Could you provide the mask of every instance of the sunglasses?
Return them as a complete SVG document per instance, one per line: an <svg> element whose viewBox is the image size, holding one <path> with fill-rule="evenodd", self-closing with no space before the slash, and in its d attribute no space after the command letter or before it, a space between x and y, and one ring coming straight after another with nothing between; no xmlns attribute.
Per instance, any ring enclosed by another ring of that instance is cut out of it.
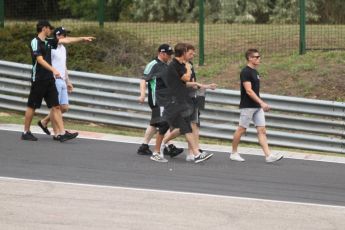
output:
<svg viewBox="0 0 345 230"><path fill-rule="evenodd" d="M256 59L261 58L261 56L257 55L259 56L251 56L251 58L255 58Z"/></svg>

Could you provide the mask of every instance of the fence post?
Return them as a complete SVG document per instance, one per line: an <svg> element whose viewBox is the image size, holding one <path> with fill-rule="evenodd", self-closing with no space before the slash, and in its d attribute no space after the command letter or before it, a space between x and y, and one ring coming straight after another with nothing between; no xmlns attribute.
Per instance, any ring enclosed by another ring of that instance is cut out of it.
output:
<svg viewBox="0 0 345 230"><path fill-rule="evenodd" d="M98 0L98 16L99 24L100 28L103 28L104 26L104 16L105 12L104 14L105 6L105 0Z"/></svg>
<svg viewBox="0 0 345 230"><path fill-rule="evenodd" d="M4 28L4 21L5 15L4 17L5 11L4 0L0 0L0 28Z"/></svg>
<svg viewBox="0 0 345 230"><path fill-rule="evenodd" d="M300 36L299 49L299 53L300 55L305 54L306 50L306 39L305 35L306 29L305 10L305 0L299 0L300 16Z"/></svg>
<svg viewBox="0 0 345 230"><path fill-rule="evenodd" d="M199 66L204 65L204 26L205 22L204 17L204 0L199 0Z"/></svg>

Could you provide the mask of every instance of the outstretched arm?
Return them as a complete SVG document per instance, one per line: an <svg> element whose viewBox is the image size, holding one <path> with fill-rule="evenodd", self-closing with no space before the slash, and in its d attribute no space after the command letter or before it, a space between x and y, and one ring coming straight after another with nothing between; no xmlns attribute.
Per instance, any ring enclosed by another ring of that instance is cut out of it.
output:
<svg viewBox="0 0 345 230"><path fill-rule="evenodd" d="M90 42L96 39L97 38L90 36L86 36L88 37L67 37L59 39L58 43L64 44L68 44L80 42L84 41L86 42Z"/></svg>

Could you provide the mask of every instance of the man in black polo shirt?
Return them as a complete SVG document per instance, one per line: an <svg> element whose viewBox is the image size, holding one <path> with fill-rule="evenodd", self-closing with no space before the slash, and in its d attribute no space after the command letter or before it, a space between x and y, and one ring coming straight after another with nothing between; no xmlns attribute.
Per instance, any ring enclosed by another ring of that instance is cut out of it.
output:
<svg viewBox="0 0 345 230"><path fill-rule="evenodd" d="M238 161L242 162L245 161L240 155L237 150L241 137L246 131L249 126L252 120L257 129L258 139L261 146L265 155L267 163L271 163L282 159L284 155L277 153L271 153L267 141L265 123L265 117L264 112L268 112L270 109L269 105L263 101L260 97L260 75L256 69L260 63L261 58L259 53L257 49L248 49L245 54L245 57L247 61L247 66L243 68L240 75L241 85L240 115L239 125L233 136L232 148L232 152L230 155L230 159L234 161Z"/></svg>
<svg viewBox="0 0 345 230"><path fill-rule="evenodd" d="M47 107L51 109L50 113L53 126L59 131L59 133L56 138L63 142L67 140L75 138L78 134L77 133L73 134L65 132L58 99L58 93L55 84L55 78L59 78L60 74L56 69L51 66L51 49L55 49L59 41L55 38L49 39L51 33L53 28L49 22L45 20L42 20L37 23L36 27L38 35L31 42L30 47L33 65L32 70L30 95L28 96L27 109L25 113L24 130L21 136L21 140L37 141L37 138L31 133L30 128L33 116L36 109L40 107L44 97Z"/></svg>
<svg viewBox="0 0 345 230"><path fill-rule="evenodd" d="M158 162L167 162L167 159L164 158L164 155L160 155L160 146L165 133L168 131L169 127L168 123L162 119L161 115L163 111L165 103L166 97L166 87L164 83L161 78L161 75L167 67L173 53L173 50L171 46L167 44L161 44L158 49L158 54L156 58L146 65L143 77L140 84L140 93L139 102L143 103L145 99L146 87L146 82L148 86L148 103L152 111L150 124L145 133L144 139L144 143L138 149L137 153L141 155L147 155L152 154L151 159ZM156 138L156 142L155 149L153 153L149 150L148 144L154 133L156 133L156 128L158 128L158 132ZM170 144L168 153L175 156L183 152L183 149L177 148L172 144Z"/></svg>
<svg viewBox="0 0 345 230"><path fill-rule="evenodd" d="M163 116L169 124L171 129L175 128L179 129L180 133L184 134L194 156L194 162L197 163L207 160L214 155L211 153L200 153L194 136L192 132L191 121L191 115L193 114L194 108L193 103L186 86L186 82L190 82L192 72L187 53L187 44L183 43L180 43L175 46L175 57L169 65L166 71L162 74L162 78L168 90L168 102L164 109ZM163 141L161 148L161 154L163 154L165 145Z"/></svg>

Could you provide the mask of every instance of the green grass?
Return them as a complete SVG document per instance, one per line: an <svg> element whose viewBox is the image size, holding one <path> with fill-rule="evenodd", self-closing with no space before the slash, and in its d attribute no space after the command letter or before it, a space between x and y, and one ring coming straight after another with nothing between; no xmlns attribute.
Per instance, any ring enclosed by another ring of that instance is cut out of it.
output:
<svg viewBox="0 0 345 230"><path fill-rule="evenodd" d="M101 133L121 135L125 136L138 137L144 137L144 130L119 126L102 124L98 123L78 121L76 120L64 119L64 122L66 129L94 132ZM23 125L24 121L24 113L6 110L2 110L0 113L0 124L16 124ZM289 151L301 153L312 154L317 154L331 156L338 156L345 157L343 154L321 152L297 149L281 147L271 146L272 150L279 151ZM200 144L207 144L223 146L228 146L229 152L231 149L231 144L230 140L226 140L213 138L200 137ZM240 143L240 147L255 148L259 148L261 147L257 144ZM38 120L44 117L36 114L33 119L32 124L37 124ZM178 137L177 140L180 141L185 141L183 137Z"/></svg>

